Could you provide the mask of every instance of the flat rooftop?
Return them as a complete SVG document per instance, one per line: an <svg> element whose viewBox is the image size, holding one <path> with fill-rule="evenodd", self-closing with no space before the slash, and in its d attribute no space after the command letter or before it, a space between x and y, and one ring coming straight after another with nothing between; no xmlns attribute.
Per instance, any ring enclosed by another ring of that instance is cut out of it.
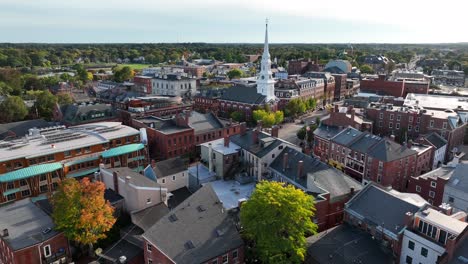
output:
<svg viewBox="0 0 468 264"><path fill-rule="evenodd" d="M419 94L409 93L406 97L404 103L405 106L411 106L418 105L424 108L431 109L438 109L440 110L451 109L453 110L458 109L461 111L468 111L468 97L454 96L439 95L425 94Z"/></svg>
<svg viewBox="0 0 468 264"><path fill-rule="evenodd" d="M224 155L228 155L236 153L241 149L240 146L239 146L232 142L229 142L229 146L228 147L224 146L224 138L220 138L222 139L219 139L201 144L201 146L207 147L208 149L210 142L213 150L220 153Z"/></svg>
<svg viewBox="0 0 468 264"><path fill-rule="evenodd" d="M416 213L416 216L423 220L436 225L442 227L448 231L453 234L458 235L463 232L468 225L468 223L463 222L436 210L431 208L427 208L421 212Z"/></svg>
<svg viewBox="0 0 468 264"><path fill-rule="evenodd" d="M64 126L49 127L40 129L19 139L8 141L0 141L0 162L22 158L26 159L49 155L66 151L110 142L113 139L129 136L139 135L139 131L133 128L123 125L119 122L101 122L65 128Z"/></svg>
<svg viewBox="0 0 468 264"><path fill-rule="evenodd" d="M205 184L210 184L221 202L223 206L226 210L237 208L240 199L249 199L252 193L255 188L255 183L253 182L246 184L241 184L236 181L232 180L230 181L218 180Z"/></svg>
<svg viewBox="0 0 468 264"><path fill-rule="evenodd" d="M8 229L9 235L8 237L4 237L3 240L15 250L21 249L27 247L38 244L51 238L59 233L53 229L55 225L50 217L42 210L34 204L32 203L30 199L24 199L8 205L0 207L0 230ZM50 231L46 231L49 227Z"/></svg>

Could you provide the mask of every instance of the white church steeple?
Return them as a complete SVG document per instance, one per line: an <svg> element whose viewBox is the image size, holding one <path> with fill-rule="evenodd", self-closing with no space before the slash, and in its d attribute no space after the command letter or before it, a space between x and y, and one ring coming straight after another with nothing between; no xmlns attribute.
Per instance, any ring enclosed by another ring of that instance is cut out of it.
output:
<svg viewBox="0 0 468 264"><path fill-rule="evenodd" d="M268 34L268 19L266 23L264 50L261 61L261 69L257 81L257 92L261 94L266 96L267 101L275 100L276 98L274 94L274 87L275 81L273 80L271 68L271 59L269 51Z"/></svg>

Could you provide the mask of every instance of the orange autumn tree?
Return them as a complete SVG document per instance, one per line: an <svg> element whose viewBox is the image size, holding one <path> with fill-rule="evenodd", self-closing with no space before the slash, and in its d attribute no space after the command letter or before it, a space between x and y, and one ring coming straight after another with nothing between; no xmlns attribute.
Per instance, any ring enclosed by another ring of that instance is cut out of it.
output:
<svg viewBox="0 0 468 264"><path fill-rule="evenodd" d="M52 195L51 200L53 207L53 212L52 217L56 225L56 229L62 231L67 238L90 247L90 254L94 245L100 239L106 238L106 234L112 227L116 221L113 215L114 208L104 198L105 185L101 182L91 182L87 177L79 182L72 178L68 178L60 183L56 192Z"/></svg>

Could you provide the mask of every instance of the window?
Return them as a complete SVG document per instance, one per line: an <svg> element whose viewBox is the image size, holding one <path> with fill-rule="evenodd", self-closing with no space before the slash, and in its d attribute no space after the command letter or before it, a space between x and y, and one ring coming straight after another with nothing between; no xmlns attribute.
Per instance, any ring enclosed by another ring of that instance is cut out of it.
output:
<svg viewBox="0 0 468 264"><path fill-rule="evenodd" d="M434 198L435 196L435 192L433 191L429 191L429 197Z"/></svg>
<svg viewBox="0 0 468 264"><path fill-rule="evenodd" d="M379 127L382 127L383 126L383 122L381 121L379 121Z"/></svg>
<svg viewBox="0 0 468 264"><path fill-rule="evenodd" d="M70 157L71 155L71 151L64 151L64 156L66 157Z"/></svg>
<svg viewBox="0 0 468 264"><path fill-rule="evenodd" d="M40 181L46 181L47 180L47 176L45 174L41 174L40 177Z"/></svg>
<svg viewBox="0 0 468 264"><path fill-rule="evenodd" d="M30 195L31 194L29 189L25 190L24 189L21 193L22 197L25 197Z"/></svg>
<svg viewBox="0 0 468 264"><path fill-rule="evenodd" d="M397 121L400 121L401 119L401 115L397 115Z"/></svg>
<svg viewBox="0 0 468 264"><path fill-rule="evenodd" d="M443 230L440 230L439 237L438 241L443 244L445 245L447 236L447 232Z"/></svg>
<svg viewBox="0 0 468 264"><path fill-rule="evenodd" d="M382 119L383 119L383 113L380 113L379 118Z"/></svg>
<svg viewBox="0 0 468 264"><path fill-rule="evenodd" d="M90 153L91 152L91 148L89 146L84 148L85 152L86 153Z"/></svg>
<svg viewBox="0 0 468 264"><path fill-rule="evenodd" d="M238 257L238 250L237 249L233 251L232 253L232 257L235 261Z"/></svg>
<svg viewBox="0 0 468 264"><path fill-rule="evenodd" d="M434 125L434 120L430 120L430 122L429 126L432 128Z"/></svg>
<svg viewBox="0 0 468 264"><path fill-rule="evenodd" d="M122 144L122 140L121 139L117 139L116 142L117 147L118 146Z"/></svg>
<svg viewBox="0 0 468 264"><path fill-rule="evenodd" d="M428 249L427 249L423 247L421 249L421 255L425 257L427 257L428 253Z"/></svg>
<svg viewBox="0 0 468 264"><path fill-rule="evenodd" d="M153 264L153 261L150 259L148 259L148 264Z"/></svg>
<svg viewBox="0 0 468 264"><path fill-rule="evenodd" d="M453 203L454 202L454 198L449 196L448 198L448 202Z"/></svg>
<svg viewBox="0 0 468 264"><path fill-rule="evenodd" d="M435 183L437 182L431 181L431 186L432 188L436 188L437 184Z"/></svg>
<svg viewBox="0 0 468 264"><path fill-rule="evenodd" d="M19 168L23 167L23 164L20 162L15 162L15 168Z"/></svg>
<svg viewBox="0 0 468 264"><path fill-rule="evenodd" d="M419 117L417 117L417 121L415 122L420 123L421 118Z"/></svg>
<svg viewBox="0 0 468 264"><path fill-rule="evenodd" d="M27 184L26 180L22 179L21 181L20 179L20 186L26 186Z"/></svg>
<svg viewBox="0 0 468 264"><path fill-rule="evenodd" d="M416 188L416 192L421 192L421 186L417 185Z"/></svg>
<svg viewBox="0 0 468 264"><path fill-rule="evenodd" d="M147 244L147 251L150 252L152 251L152 245L151 244Z"/></svg>
<svg viewBox="0 0 468 264"><path fill-rule="evenodd" d="M419 126L415 126L415 132L419 132Z"/></svg>
<svg viewBox="0 0 468 264"><path fill-rule="evenodd" d="M443 122L443 127L441 128L446 129L447 129L447 122Z"/></svg>
<svg viewBox="0 0 468 264"><path fill-rule="evenodd" d="M408 243L408 248L412 250L414 250L415 247L415 243L414 242L409 240Z"/></svg>
<svg viewBox="0 0 468 264"><path fill-rule="evenodd" d="M79 148L75 150L76 155L77 154L81 154L81 148Z"/></svg>
<svg viewBox="0 0 468 264"><path fill-rule="evenodd" d="M389 119L392 120L393 120L394 116L394 114L390 114L390 115Z"/></svg>
<svg viewBox="0 0 468 264"><path fill-rule="evenodd" d="M45 245L43 249L44 253L45 258L46 257L50 257L52 254L50 245L46 245L46 247Z"/></svg>
<svg viewBox="0 0 468 264"><path fill-rule="evenodd" d="M392 129L393 127L393 123L391 121L389 124L389 128Z"/></svg>
<svg viewBox="0 0 468 264"><path fill-rule="evenodd" d="M176 180L176 176L174 174L172 177L173 182L174 181Z"/></svg>
<svg viewBox="0 0 468 264"><path fill-rule="evenodd" d="M272 154L272 158L275 158L275 154Z"/></svg>
<svg viewBox="0 0 468 264"><path fill-rule="evenodd" d="M412 125L408 125L408 131L411 131L412 129Z"/></svg>
<svg viewBox="0 0 468 264"><path fill-rule="evenodd" d="M396 123L395 127L396 129L400 129L400 123Z"/></svg>
<svg viewBox="0 0 468 264"><path fill-rule="evenodd" d="M163 177L162 182L164 185L165 183L165 179Z"/></svg>
<svg viewBox="0 0 468 264"><path fill-rule="evenodd" d="M54 161L55 159L54 155L48 155L47 158L48 161Z"/></svg>
<svg viewBox="0 0 468 264"><path fill-rule="evenodd" d="M409 116L409 122L413 122L413 116Z"/></svg>
<svg viewBox="0 0 468 264"><path fill-rule="evenodd" d="M228 262L228 255L227 254L222 257L222 262L223 264L227 264Z"/></svg>
<svg viewBox="0 0 468 264"><path fill-rule="evenodd" d="M147 204L150 204L151 202L151 198L147 198Z"/></svg>
<svg viewBox="0 0 468 264"><path fill-rule="evenodd" d="M412 264L412 257L408 256L406 256L406 264Z"/></svg>
<svg viewBox="0 0 468 264"><path fill-rule="evenodd" d="M48 185L44 185L40 186L40 192L47 192L48 190Z"/></svg>

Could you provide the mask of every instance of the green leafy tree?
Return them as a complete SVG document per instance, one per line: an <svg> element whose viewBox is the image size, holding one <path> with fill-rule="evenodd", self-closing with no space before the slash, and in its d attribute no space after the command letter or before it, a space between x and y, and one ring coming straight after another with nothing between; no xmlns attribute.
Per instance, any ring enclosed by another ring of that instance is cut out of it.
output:
<svg viewBox="0 0 468 264"><path fill-rule="evenodd" d="M58 100L57 97L52 94L47 90L45 90L38 94L37 97L35 105L39 115L44 118L49 120L52 118L54 107Z"/></svg>
<svg viewBox="0 0 468 264"><path fill-rule="evenodd" d="M114 71L114 80L117 82L122 82L126 80L128 80L134 77L135 73L129 66L125 66L120 69L119 68Z"/></svg>
<svg viewBox="0 0 468 264"><path fill-rule="evenodd" d="M61 105L68 105L73 103L73 98L68 94L58 94L57 96L57 100L59 104L59 105L63 106Z"/></svg>
<svg viewBox="0 0 468 264"><path fill-rule="evenodd" d="M373 69L370 65L364 64L366 65L362 65L360 69L361 73L367 74L371 74L375 73Z"/></svg>
<svg viewBox="0 0 468 264"><path fill-rule="evenodd" d="M243 72L239 69L234 69L230 70L227 74L228 78L231 79L237 79L242 77L243 76Z"/></svg>
<svg viewBox="0 0 468 264"><path fill-rule="evenodd" d="M54 210L52 216L57 229L63 232L65 236L69 239L90 247L90 253L92 253L93 245L100 239L106 238L106 234L112 227L116 220L113 215L114 208L104 198L105 185L101 182L91 182L88 178L84 178L80 183L73 178L67 178L59 184L57 191L51 196L51 202Z"/></svg>
<svg viewBox="0 0 468 264"><path fill-rule="evenodd" d="M237 111L235 111L231 113L230 116L233 120L237 122L241 122L245 120L245 114L243 112Z"/></svg>
<svg viewBox="0 0 468 264"><path fill-rule="evenodd" d="M24 119L27 115L28 113L28 109L24 102L20 97L16 96L9 96L1 103L0 104L0 113L2 113L0 116L0 121L5 122L19 121Z"/></svg>
<svg viewBox="0 0 468 264"><path fill-rule="evenodd" d="M6 96L4 95L9 95L13 90L9 85L4 82L0 81L0 95Z"/></svg>
<svg viewBox="0 0 468 264"><path fill-rule="evenodd" d="M263 181L258 184L250 199L242 205L240 215L241 222L245 238L253 243L258 258L264 263L303 263L306 253L306 237L316 233L317 227L311 220L314 215L315 209L314 201L313 197L296 188L292 185L284 185L284 183Z"/></svg>
<svg viewBox="0 0 468 264"><path fill-rule="evenodd" d="M284 118L284 113L281 111L277 111L273 114L275 114L275 124L279 124L283 122Z"/></svg>

